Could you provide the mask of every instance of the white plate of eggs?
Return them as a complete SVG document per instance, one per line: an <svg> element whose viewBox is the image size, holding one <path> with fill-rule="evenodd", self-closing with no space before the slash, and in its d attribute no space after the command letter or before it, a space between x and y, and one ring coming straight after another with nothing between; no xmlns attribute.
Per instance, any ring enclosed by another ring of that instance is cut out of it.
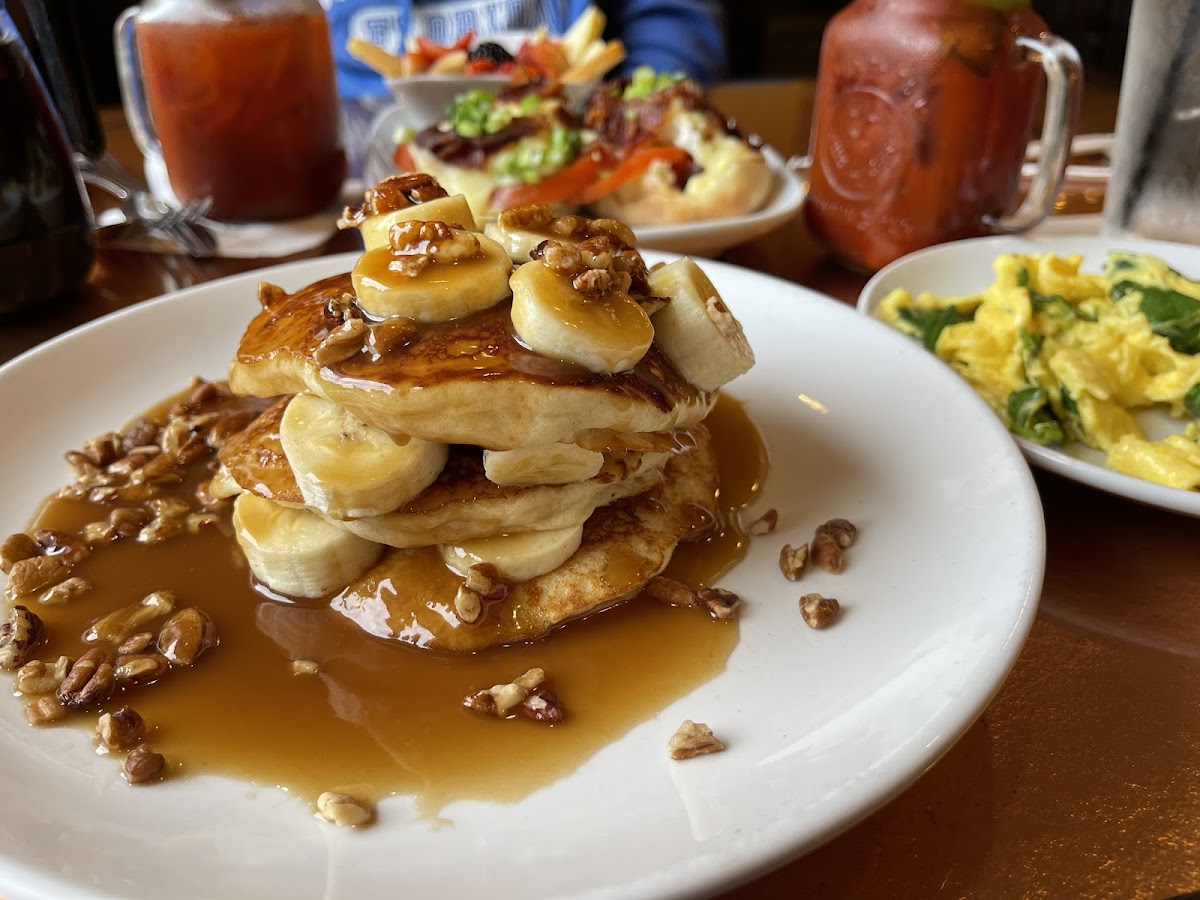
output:
<svg viewBox="0 0 1200 900"><path fill-rule="evenodd" d="M908 255L881 270L865 286L858 301L858 311L882 319L926 344L972 385L1007 424L1030 463L1077 482L1148 505L1200 518L1200 283L1200 247L1148 240L1073 236L1031 237L995 236L945 244ZM1133 287L1150 288L1150 300L1143 291L1129 294Z"/></svg>

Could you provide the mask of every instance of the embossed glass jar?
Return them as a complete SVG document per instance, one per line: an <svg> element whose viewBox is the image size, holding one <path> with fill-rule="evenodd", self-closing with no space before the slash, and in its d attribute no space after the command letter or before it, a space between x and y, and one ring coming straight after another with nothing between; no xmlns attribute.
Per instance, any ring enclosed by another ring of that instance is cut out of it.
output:
<svg viewBox="0 0 1200 900"><path fill-rule="evenodd" d="M846 263L872 271L909 252L940 242L989 233L1024 230L1038 223L1053 208L1074 129L1081 79L1078 57L1072 45L1047 33L1045 23L1024 0L857 0L832 19L823 37L811 147L812 171L805 215L810 227ZM1047 96L1042 166L1019 210L1004 220L1015 200L1044 70Z"/></svg>

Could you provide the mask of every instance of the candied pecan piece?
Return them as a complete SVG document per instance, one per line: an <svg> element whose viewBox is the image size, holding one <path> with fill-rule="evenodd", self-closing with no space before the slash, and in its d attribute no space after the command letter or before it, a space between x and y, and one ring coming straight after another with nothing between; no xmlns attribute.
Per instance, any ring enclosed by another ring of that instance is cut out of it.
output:
<svg viewBox="0 0 1200 900"><path fill-rule="evenodd" d="M808 626L815 629L823 628L832 623L838 616L840 609L840 603L835 598L827 598L818 593L810 593L801 596L799 604L802 617Z"/></svg>
<svg viewBox="0 0 1200 900"><path fill-rule="evenodd" d="M692 758L699 755L717 752L725 749L724 743L717 739L708 725L685 720L668 741L668 750L672 759L679 760Z"/></svg>
<svg viewBox="0 0 1200 900"><path fill-rule="evenodd" d="M828 532L820 532L814 535L810 549L810 558L814 565L828 572L835 574L840 573L845 568L846 562L844 554L836 538Z"/></svg>
<svg viewBox="0 0 1200 900"><path fill-rule="evenodd" d="M40 618L23 605L17 605L10 608L6 621L0 625L0 669L12 670L20 668L28 659L31 650L41 638L44 632L44 627Z"/></svg>
<svg viewBox="0 0 1200 900"><path fill-rule="evenodd" d="M115 687L115 679L112 664L104 651L98 648L93 648L85 653L71 666L57 691L58 700L64 706L70 709L83 709L103 702L111 695Z"/></svg>

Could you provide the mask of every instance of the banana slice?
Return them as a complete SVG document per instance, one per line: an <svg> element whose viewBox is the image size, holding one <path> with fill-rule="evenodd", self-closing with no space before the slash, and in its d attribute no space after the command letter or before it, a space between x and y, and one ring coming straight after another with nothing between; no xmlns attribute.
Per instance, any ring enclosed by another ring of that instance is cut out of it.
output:
<svg viewBox="0 0 1200 900"><path fill-rule="evenodd" d="M741 325L727 308L709 279L691 258L685 257L649 273L651 294L670 298L670 302L652 316L656 346L672 362L687 381L703 391L713 391L752 368L755 358Z"/></svg>
<svg viewBox="0 0 1200 900"><path fill-rule="evenodd" d="M232 520L236 538L255 577L273 591L292 597L317 598L326 596L348 585L372 566L382 553L383 546L366 540L327 522L318 515L307 510L285 507L245 491L235 499Z"/></svg>
<svg viewBox="0 0 1200 900"><path fill-rule="evenodd" d="M580 546L584 527L582 523L575 526L552 530L511 533L467 541L457 545L440 545L442 560L453 570L465 576L470 566L482 563L492 563L503 578L513 582L523 582L547 573L563 564Z"/></svg>
<svg viewBox="0 0 1200 900"><path fill-rule="evenodd" d="M587 239L603 235L629 248L636 247L636 237L630 228L612 219L591 219L576 215L557 215L549 205L532 204L503 210L494 222L489 222L484 229L484 233L505 248L513 262L518 265L530 261L530 252L547 239L567 244L576 244Z"/></svg>
<svg viewBox="0 0 1200 900"><path fill-rule="evenodd" d="M626 293L615 291L601 297L591 297L576 291L568 277L554 272L543 263L536 261L520 266L509 280L513 292L512 321L518 337L533 350L543 355L573 363L600 374L614 374L632 369L645 354L654 338L654 331L649 318L639 305Z"/></svg>
<svg viewBox="0 0 1200 900"><path fill-rule="evenodd" d="M402 221L442 221L471 232L477 231L477 226L466 199L462 194L439 198L366 218L359 226L366 250L389 246L389 233L392 225Z"/></svg>
<svg viewBox="0 0 1200 900"><path fill-rule="evenodd" d="M505 249L489 238L459 229L448 229L442 222L409 220L412 241L397 249L391 245L366 250L352 269L352 281L361 311L375 319L402 317L426 323L445 322L491 307L508 296L508 281L512 266Z"/></svg>
<svg viewBox="0 0 1200 900"><path fill-rule="evenodd" d="M279 425L280 441L306 505L333 518L362 518L391 512L432 484L447 462L448 445L415 439L400 443L383 431L365 424L335 404L311 394L298 394L288 404Z"/></svg>
<svg viewBox="0 0 1200 900"><path fill-rule="evenodd" d="M497 485L558 485L584 481L594 477L603 466L604 456L602 452L585 449L576 444L559 442L546 445L520 448L502 451L483 450L483 463L486 478Z"/></svg>

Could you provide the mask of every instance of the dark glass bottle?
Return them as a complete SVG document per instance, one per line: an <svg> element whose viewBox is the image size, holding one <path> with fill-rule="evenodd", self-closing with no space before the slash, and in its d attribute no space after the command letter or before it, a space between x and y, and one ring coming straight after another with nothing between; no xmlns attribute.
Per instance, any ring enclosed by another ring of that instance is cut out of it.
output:
<svg viewBox="0 0 1200 900"><path fill-rule="evenodd" d="M49 100L47 91L6 9L4 0L0 0L0 316L27 310L67 292L85 279L91 265L90 218L64 127Z"/></svg>

